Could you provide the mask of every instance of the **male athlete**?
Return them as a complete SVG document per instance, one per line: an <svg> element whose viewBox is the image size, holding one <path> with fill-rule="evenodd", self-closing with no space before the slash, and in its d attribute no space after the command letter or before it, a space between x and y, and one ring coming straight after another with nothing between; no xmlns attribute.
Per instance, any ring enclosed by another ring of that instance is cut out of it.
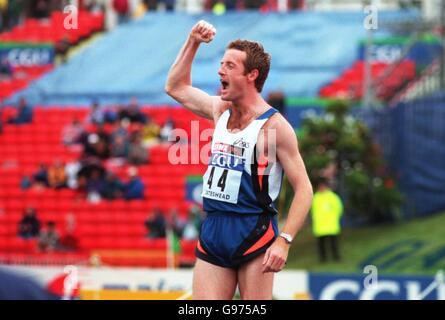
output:
<svg viewBox="0 0 445 320"><path fill-rule="evenodd" d="M215 126L208 169L203 178L203 204L208 216L203 223L196 251L197 258L193 280L193 299L232 299L238 284L241 299L271 299L274 273L284 269L291 241L303 224L312 202L312 188L302 159L300 155L294 130L286 120L260 96L270 68L270 56L259 43L243 40L237 40L229 44L223 58L218 72L221 83L220 96L212 96L192 86L191 77L192 62L201 43L208 43L214 39L216 30L212 25L201 20L192 29L169 73L165 89L168 94L195 114L214 121ZM277 227L276 209L273 202L277 199L281 186L283 169L295 193L286 222L280 234Z"/></svg>

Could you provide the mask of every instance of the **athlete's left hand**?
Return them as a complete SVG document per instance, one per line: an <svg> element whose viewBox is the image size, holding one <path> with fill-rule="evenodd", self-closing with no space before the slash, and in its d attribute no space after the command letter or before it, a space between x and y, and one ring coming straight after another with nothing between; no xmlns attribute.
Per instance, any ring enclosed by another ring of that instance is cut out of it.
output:
<svg viewBox="0 0 445 320"><path fill-rule="evenodd" d="M262 273L273 272L277 272L281 271L284 267L286 263L287 258L290 245L286 243L284 239L279 236L274 242L268 249L265 254L263 261L263 268Z"/></svg>

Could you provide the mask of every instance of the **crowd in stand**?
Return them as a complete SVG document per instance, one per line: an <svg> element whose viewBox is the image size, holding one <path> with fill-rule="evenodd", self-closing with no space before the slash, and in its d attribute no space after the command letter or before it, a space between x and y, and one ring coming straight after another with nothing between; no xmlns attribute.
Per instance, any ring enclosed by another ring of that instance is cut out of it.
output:
<svg viewBox="0 0 445 320"><path fill-rule="evenodd" d="M43 228L42 223L33 207L25 207L22 218L18 224L18 236L23 239L37 239L37 251L42 252L69 251L74 251L78 249L78 240L75 231L75 227L76 223L74 214L68 213L65 217L66 223L61 233L60 228L54 221L47 221ZM205 215L201 208L197 206L190 207L188 218L186 219L181 218L176 209L172 209L168 216L159 208L154 209L148 216L144 222L147 232L147 238L152 239L166 238L168 230L175 235L177 239L194 240L198 238L201 225L205 217Z"/></svg>
<svg viewBox="0 0 445 320"><path fill-rule="evenodd" d="M22 218L19 222L18 229L18 236L24 239L31 239L35 238L38 239L38 250L41 252L66 251L72 251L77 249L77 239L74 234L75 222L74 215L70 213L66 215L66 224L63 236L60 236L54 221L48 221L43 229L42 224L38 217L35 209L31 207L28 207L24 210Z"/></svg>
<svg viewBox="0 0 445 320"><path fill-rule="evenodd" d="M176 209L172 209L167 218L164 212L158 208L157 208L150 213L144 223L147 230L147 237L151 239L160 238L165 238L169 229L174 233L177 239L194 240L198 238L201 225L205 217L205 213L197 205L190 208L187 219L181 218Z"/></svg>
<svg viewBox="0 0 445 320"><path fill-rule="evenodd" d="M100 12L104 13L108 10L112 10L116 16L118 24L124 23L128 21L132 18L136 18L148 11L167 10L165 11L182 10L186 10L195 12L212 11L216 14L222 14L227 11L236 10L276 10L276 5L271 5L271 2L266 0L206 0L204 1L192 0L181 1L173 0L79 0L75 1L65 0L0 0L0 30L8 30L19 24L26 18L44 19L49 17L52 11L56 10L61 11L68 5L75 3L80 10L87 10L91 12ZM289 10L302 9L304 6L305 0L289 0L288 4Z"/></svg>
<svg viewBox="0 0 445 320"><path fill-rule="evenodd" d="M168 143L174 127L173 121L169 118L162 127L142 112L136 99L132 99L128 106L100 107L98 103L93 103L90 112L85 120L75 119L62 130L62 142L66 147L82 150L80 159L68 163L64 163L56 158L51 166L41 163L32 176L24 176L21 183L21 189L36 188L69 188L77 190L91 202L97 202L103 199L111 200L121 198L128 200L143 199L145 187L138 173L137 166L149 163L149 153L150 147L163 143ZM32 110L23 99L18 109L27 111L19 111L17 116L11 119L9 123L23 123L25 116L21 116L22 112L26 116L26 120L32 120ZM130 165L127 172L128 180L124 182L113 172L113 168L123 165ZM31 116L27 115L31 111Z"/></svg>

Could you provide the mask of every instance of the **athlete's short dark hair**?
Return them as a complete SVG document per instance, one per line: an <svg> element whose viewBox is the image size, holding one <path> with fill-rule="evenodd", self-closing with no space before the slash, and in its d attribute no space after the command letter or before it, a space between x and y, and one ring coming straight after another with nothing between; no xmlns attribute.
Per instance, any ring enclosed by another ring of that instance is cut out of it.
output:
<svg viewBox="0 0 445 320"><path fill-rule="evenodd" d="M234 49L242 51L246 53L246 58L244 62L245 74L250 72L255 69L257 69L259 74L255 81L255 86L258 92L261 92L268 75L270 69L271 57L269 53L265 52L263 46L259 43L254 41L244 40L239 39L231 42L227 47L227 49Z"/></svg>

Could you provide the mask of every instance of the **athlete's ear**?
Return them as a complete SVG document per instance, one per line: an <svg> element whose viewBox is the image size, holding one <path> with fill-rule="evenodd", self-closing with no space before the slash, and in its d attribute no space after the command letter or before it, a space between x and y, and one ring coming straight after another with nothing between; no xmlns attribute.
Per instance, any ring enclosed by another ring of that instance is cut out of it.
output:
<svg viewBox="0 0 445 320"><path fill-rule="evenodd" d="M253 82L258 78L259 74L259 73L258 69L254 69L248 73L247 76L249 82Z"/></svg>

